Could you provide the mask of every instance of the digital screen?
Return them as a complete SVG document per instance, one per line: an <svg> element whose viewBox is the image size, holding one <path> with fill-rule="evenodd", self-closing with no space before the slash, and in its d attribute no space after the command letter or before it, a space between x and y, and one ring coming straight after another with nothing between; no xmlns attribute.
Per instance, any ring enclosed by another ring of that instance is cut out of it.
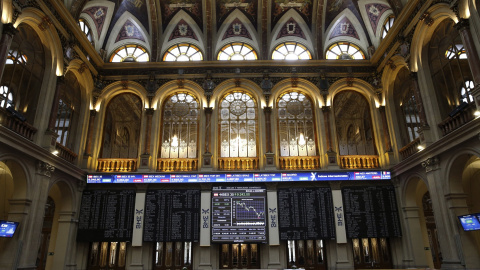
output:
<svg viewBox="0 0 480 270"><path fill-rule="evenodd" d="M266 205L266 187L214 187L212 190L212 208L211 233L212 241L217 243L248 242L248 243L257 242L266 243L266 217L265 213Z"/></svg>
<svg viewBox="0 0 480 270"><path fill-rule="evenodd" d="M460 216L458 217L463 228L466 231L480 230L480 213L476 213L478 214L466 215Z"/></svg>
<svg viewBox="0 0 480 270"><path fill-rule="evenodd" d="M389 171L359 171L337 172L320 172L310 171L312 172L260 173L219 173L205 174L201 173L197 174L167 174L163 173L159 174L99 174L87 175L87 183L97 184L98 183L222 183L229 182L229 183L276 182L320 181L361 180L391 180L391 175Z"/></svg>
<svg viewBox="0 0 480 270"><path fill-rule="evenodd" d="M18 222L14 222L8 221L0 220L0 237L5 237L9 238L13 237L14 234L19 223Z"/></svg>

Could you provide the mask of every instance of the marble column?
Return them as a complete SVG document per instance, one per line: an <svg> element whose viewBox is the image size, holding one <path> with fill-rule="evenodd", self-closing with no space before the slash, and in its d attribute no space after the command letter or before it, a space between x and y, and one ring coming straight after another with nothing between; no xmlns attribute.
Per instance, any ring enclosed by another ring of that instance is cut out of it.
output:
<svg viewBox="0 0 480 270"><path fill-rule="evenodd" d="M12 41L14 36L19 31L13 26L14 25L10 23L8 24L4 24L3 26L3 30L2 35L0 41L0 82L3 77L3 73L5 68L6 62L7 57L9 52Z"/></svg>
<svg viewBox="0 0 480 270"><path fill-rule="evenodd" d="M428 123L426 115L418 81L417 73L416 72L412 72L411 71L410 76L412 82L412 86L414 91L416 106L418 113L419 113L420 123L421 126L418 131L420 139L420 143L424 146L428 146L432 141L430 132L430 128Z"/></svg>
<svg viewBox="0 0 480 270"><path fill-rule="evenodd" d="M93 135L94 123L96 115L96 110L90 110L90 114L88 127L86 144L85 151L85 156L91 156L92 140Z"/></svg>
<svg viewBox="0 0 480 270"><path fill-rule="evenodd" d="M329 165L337 165L337 155L335 151L334 153L333 146L334 142L332 141L331 124L330 118L331 116L330 111L331 113L331 107L329 106L323 106L322 109L325 125L325 133L327 148L327 161Z"/></svg>
<svg viewBox="0 0 480 270"><path fill-rule="evenodd" d="M152 118L155 111L153 108L149 108L147 109L146 110L146 127L144 143L144 150L142 156L141 154L140 163L140 168L144 168L142 169L148 168L151 154L150 152L151 144L151 136Z"/></svg>
<svg viewBox="0 0 480 270"><path fill-rule="evenodd" d="M213 112L213 108L211 107L206 107L205 109L204 107L205 119L205 151L203 155L203 167L208 167L208 168L212 167L212 162L211 157L212 159L211 148L211 121L211 117Z"/></svg>
<svg viewBox="0 0 480 270"><path fill-rule="evenodd" d="M385 146L385 148L387 152L391 152L392 150L390 136L387 122L386 115L385 106L380 106L379 109L381 116L382 120L383 134Z"/></svg>
<svg viewBox="0 0 480 270"><path fill-rule="evenodd" d="M271 130L272 128L271 123L271 119L272 107L267 106L263 108L265 120L266 148L266 155L265 153L266 159L266 165L267 169L268 167L273 168L275 165L275 159L272 146L272 135Z"/></svg>

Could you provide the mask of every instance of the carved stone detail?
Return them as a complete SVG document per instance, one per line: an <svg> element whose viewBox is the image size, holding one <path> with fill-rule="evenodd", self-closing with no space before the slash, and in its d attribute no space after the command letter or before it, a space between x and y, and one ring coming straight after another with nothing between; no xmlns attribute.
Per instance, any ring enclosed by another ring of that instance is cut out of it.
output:
<svg viewBox="0 0 480 270"><path fill-rule="evenodd" d="M439 169L439 162L440 164L438 157L432 157L427 159L421 163L422 167L424 167L427 173L435 170Z"/></svg>
<svg viewBox="0 0 480 270"><path fill-rule="evenodd" d="M47 177L51 177L51 174L54 172L55 168L54 166L48 163L42 161L38 161L37 164L36 169L36 173Z"/></svg>

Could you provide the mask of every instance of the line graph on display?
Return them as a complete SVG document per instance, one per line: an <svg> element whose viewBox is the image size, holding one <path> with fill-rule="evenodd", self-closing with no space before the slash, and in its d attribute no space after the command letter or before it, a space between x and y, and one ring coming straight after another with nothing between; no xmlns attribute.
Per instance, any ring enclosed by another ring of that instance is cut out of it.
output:
<svg viewBox="0 0 480 270"><path fill-rule="evenodd" d="M243 200L236 200L235 202L236 218L239 220L245 220L260 219L265 217L265 203L263 198L257 198L259 199Z"/></svg>

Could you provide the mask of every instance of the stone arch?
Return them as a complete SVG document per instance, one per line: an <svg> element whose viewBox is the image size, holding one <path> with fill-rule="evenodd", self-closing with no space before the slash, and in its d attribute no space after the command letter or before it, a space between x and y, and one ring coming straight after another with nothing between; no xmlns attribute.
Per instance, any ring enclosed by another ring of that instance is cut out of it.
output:
<svg viewBox="0 0 480 270"><path fill-rule="evenodd" d="M44 18L49 18L44 13L34 8L25 8L20 15L13 26L18 27L21 23L25 23L33 28L41 40L44 45L48 50L50 54L50 60L46 63L51 63L52 67L51 68L57 76L63 75L64 66L63 57L63 50L61 42L59 37L57 33L54 28L50 26L43 26L45 24L43 21ZM44 32L40 27L41 25L46 28ZM46 73L48 74L49 70L46 67Z"/></svg>
<svg viewBox="0 0 480 270"><path fill-rule="evenodd" d="M218 51L224 46L230 43L235 42L243 42L249 44L257 53L258 59L262 59L261 52L261 47L259 43L257 38L258 34L251 22L239 9L235 9L223 22L217 33L218 33L216 37L216 42L214 46L214 51L213 59L217 59ZM227 38L223 40L223 36L227 30L230 25L235 19L239 19L246 28L252 39L250 39L243 37L233 37Z"/></svg>

